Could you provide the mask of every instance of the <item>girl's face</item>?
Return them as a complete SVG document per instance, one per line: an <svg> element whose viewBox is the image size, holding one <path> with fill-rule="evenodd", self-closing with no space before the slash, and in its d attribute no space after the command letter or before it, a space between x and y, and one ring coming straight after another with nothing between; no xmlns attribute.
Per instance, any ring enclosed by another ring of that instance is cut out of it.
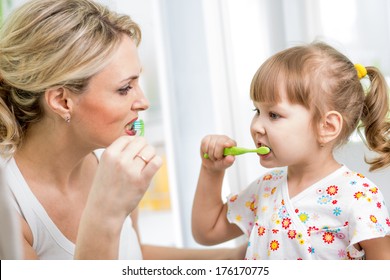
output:
<svg viewBox="0 0 390 280"><path fill-rule="evenodd" d="M315 132L311 122L312 117L309 111L301 105L289 103L285 97L282 97L282 101L276 104L270 104L254 102L255 112L251 125L251 135L257 147L264 145L270 147L272 151L268 154L259 156L261 165L267 168L286 166L298 166L308 164L315 157L316 151L319 147Z"/></svg>
<svg viewBox="0 0 390 280"><path fill-rule="evenodd" d="M86 91L81 94L76 96L75 103L75 109L72 115L71 122L77 124L75 132L81 139L85 140L95 148L106 147L121 135L134 135L134 131L130 129L135 120L137 120L139 111L145 110L149 107L149 103L139 86L139 78L141 71L141 67L136 45L129 37L123 36L121 43L115 52L110 63L100 72L91 78Z"/></svg>

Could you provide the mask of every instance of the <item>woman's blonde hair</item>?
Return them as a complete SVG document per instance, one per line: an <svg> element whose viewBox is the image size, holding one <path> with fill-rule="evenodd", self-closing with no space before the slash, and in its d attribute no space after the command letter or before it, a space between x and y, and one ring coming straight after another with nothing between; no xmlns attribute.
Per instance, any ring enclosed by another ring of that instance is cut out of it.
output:
<svg viewBox="0 0 390 280"><path fill-rule="evenodd" d="M81 93L86 87L90 78L106 66L113 51L119 44L124 34L131 37L138 46L141 39L141 32L139 27L128 15L120 15L91 0L34 0L26 3L12 13L1 28L0 33L0 155L9 156L13 154L21 143L23 136L31 123L39 121L43 115L43 110L40 103L46 89L56 86L62 86L76 93Z"/></svg>
<svg viewBox="0 0 390 280"><path fill-rule="evenodd" d="M344 55L332 47L322 42L316 42L306 45L293 47L280 52L271 57L261 66L253 77L250 93L252 100L274 104L281 101L281 90L286 93L289 103L299 104L311 111L313 118L313 129L317 130L318 125L326 112L333 110L339 112L343 118L342 130L335 142L335 146L345 143L361 121L361 126L365 128L366 141L370 149L378 153L378 157L368 162L371 166L369 170L373 170L390 165L390 149L389 132L390 126L388 118L389 106L388 88L385 79L378 69L374 67L366 67L370 83L369 89L365 92L359 79L354 64Z"/></svg>

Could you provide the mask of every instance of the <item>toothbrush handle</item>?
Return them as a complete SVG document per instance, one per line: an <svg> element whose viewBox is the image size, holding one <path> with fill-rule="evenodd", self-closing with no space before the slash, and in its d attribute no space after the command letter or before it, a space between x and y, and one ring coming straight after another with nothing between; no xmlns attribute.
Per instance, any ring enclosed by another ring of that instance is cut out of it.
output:
<svg viewBox="0 0 390 280"><path fill-rule="evenodd" d="M232 147L226 148L224 150L224 156L231 155L239 155L252 152L262 154L264 155L269 153L270 151L271 150L267 147L261 147L257 149L250 149L239 147L235 147L236 146ZM202 156L207 159L209 158L209 155L206 153Z"/></svg>
<svg viewBox="0 0 390 280"><path fill-rule="evenodd" d="M251 152L256 152L256 150L254 149L250 149L239 147L238 147L232 146L234 147L225 148L224 150L224 154L225 156L230 155L239 155Z"/></svg>
<svg viewBox="0 0 390 280"><path fill-rule="evenodd" d="M227 148L224 148L224 156L231 155L239 155L250 152L256 152L256 150L254 150L238 147L231 147ZM207 159L209 158L209 155L206 153L204 153L203 157Z"/></svg>

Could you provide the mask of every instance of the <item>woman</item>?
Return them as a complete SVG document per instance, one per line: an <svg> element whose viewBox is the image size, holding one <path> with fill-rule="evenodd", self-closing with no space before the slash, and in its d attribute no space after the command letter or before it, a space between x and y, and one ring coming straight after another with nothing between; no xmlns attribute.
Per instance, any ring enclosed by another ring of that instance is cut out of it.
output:
<svg viewBox="0 0 390 280"><path fill-rule="evenodd" d="M141 31L129 16L119 15L90 0L39 0L28 2L12 13L1 30L0 41L0 86L1 154L8 158L5 168L6 182L13 193L15 205L21 216L24 256L29 259L69 259L74 258L101 259L179 258L209 258L237 256L241 251L229 250L201 251L163 250L164 254L159 255L161 248L147 246L140 248L135 221L128 217L130 213L135 218L137 206L152 178L162 164L154 149L141 137L136 136L133 127L139 112L147 109L149 104L139 86L141 67L137 51L141 38ZM101 157L93 151L100 148L106 148Z"/></svg>

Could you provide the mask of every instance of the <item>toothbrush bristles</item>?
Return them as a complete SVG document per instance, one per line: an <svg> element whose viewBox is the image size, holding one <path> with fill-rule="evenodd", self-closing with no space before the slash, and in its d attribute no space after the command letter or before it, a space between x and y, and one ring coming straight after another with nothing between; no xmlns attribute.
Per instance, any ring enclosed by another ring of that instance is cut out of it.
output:
<svg viewBox="0 0 390 280"><path fill-rule="evenodd" d="M138 132L136 133L140 135L138 136L144 136L144 126L145 128L144 121L141 119L139 119L134 122L134 130Z"/></svg>

